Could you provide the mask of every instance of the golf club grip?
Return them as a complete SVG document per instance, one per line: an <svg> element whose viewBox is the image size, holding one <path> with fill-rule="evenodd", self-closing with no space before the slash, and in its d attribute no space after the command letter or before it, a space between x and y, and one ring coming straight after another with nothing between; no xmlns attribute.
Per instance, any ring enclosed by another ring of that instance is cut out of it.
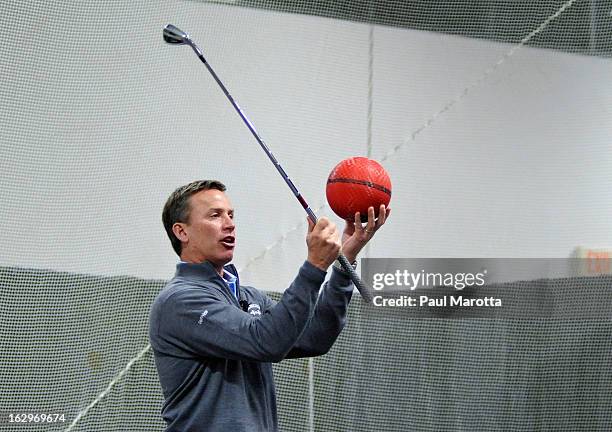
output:
<svg viewBox="0 0 612 432"><path fill-rule="evenodd" d="M350 278L360 293L364 301L369 304L373 301L373 297L369 289L363 282L353 267L349 262L347 258L342 254L340 254L337 259L340 263L343 269L349 274Z"/></svg>

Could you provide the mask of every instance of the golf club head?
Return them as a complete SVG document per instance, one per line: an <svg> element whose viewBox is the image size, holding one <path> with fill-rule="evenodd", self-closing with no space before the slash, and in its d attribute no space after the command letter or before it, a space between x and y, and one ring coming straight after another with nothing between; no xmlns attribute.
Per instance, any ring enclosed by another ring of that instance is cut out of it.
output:
<svg viewBox="0 0 612 432"><path fill-rule="evenodd" d="M173 44L189 44L190 38L188 34L179 29L175 26L171 24L167 24L163 30L163 37L166 43Z"/></svg>

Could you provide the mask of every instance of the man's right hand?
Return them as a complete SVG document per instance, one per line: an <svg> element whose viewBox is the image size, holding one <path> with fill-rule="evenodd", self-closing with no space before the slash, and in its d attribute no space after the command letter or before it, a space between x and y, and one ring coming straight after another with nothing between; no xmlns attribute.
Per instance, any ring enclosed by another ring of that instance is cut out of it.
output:
<svg viewBox="0 0 612 432"><path fill-rule="evenodd" d="M307 260L313 265L326 272L328 268L336 259L339 255L341 247L339 232L334 224L324 217L321 217L315 225L308 217L308 231L306 241L308 248L308 256Z"/></svg>

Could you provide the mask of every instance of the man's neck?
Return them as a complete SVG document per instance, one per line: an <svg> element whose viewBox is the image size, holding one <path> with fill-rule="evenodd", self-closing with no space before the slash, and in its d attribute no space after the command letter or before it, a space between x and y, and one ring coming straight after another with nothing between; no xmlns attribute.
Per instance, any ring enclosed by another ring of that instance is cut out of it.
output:
<svg viewBox="0 0 612 432"><path fill-rule="evenodd" d="M195 258L187 255L180 255L180 260L187 263L200 264L205 261L208 261L213 267L218 274L222 277L223 277L223 265L220 266L208 260Z"/></svg>

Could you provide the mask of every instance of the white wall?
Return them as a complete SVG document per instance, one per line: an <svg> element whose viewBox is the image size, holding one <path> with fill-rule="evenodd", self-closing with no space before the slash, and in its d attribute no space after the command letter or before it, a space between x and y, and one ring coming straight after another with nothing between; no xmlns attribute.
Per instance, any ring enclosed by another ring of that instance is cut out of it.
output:
<svg viewBox="0 0 612 432"><path fill-rule="evenodd" d="M161 225L160 211L168 194L179 185L198 178L220 178L226 183L237 211L238 247L235 260L245 282L267 289L284 289L305 257L305 215L201 63L189 48L164 45L160 29L170 22L188 31L314 209L325 205L324 184L330 169L344 157L367 154L368 25L197 2L141 2L126 4L15 3L1 8L0 23L7 31L1 50L0 169L0 264L99 274L121 274L163 279L171 277L176 260ZM509 45L395 28L374 28L373 154L389 171L393 181L392 218L370 247L371 257L565 257L576 245L612 246L612 182L611 61L523 47L480 82L481 76L511 49ZM318 213L330 215L326 206Z"/></svg>

